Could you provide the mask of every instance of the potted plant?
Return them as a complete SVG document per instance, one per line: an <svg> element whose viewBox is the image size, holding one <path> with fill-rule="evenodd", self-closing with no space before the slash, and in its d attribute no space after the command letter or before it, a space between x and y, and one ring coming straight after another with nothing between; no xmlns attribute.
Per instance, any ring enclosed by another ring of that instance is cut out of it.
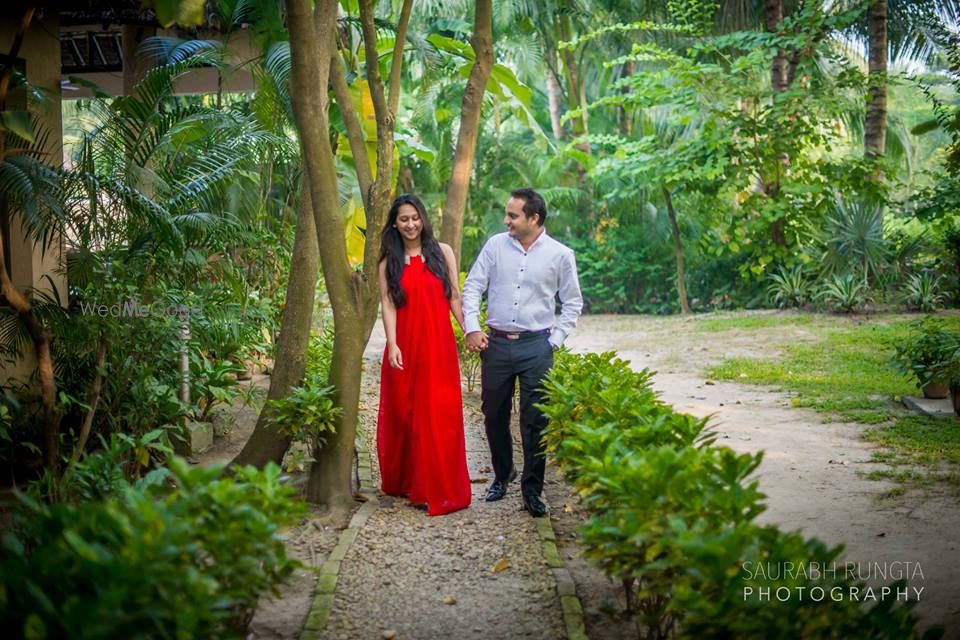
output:
<svg viewBox="0 0 960 640"><path fill-rule="evenodd" d="M946 398L949 392L952 364L957 358L957 352L960 341L957 334L946 329L942 322L930 318L914 323L917 331L908 339L896 345L894 361L898 368L906 375L913 376L927 398Z"/></svg>

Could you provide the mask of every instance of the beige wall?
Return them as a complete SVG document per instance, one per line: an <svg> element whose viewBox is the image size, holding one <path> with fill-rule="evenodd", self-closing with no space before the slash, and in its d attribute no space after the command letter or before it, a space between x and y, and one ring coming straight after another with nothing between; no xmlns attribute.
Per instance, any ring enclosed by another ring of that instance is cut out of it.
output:
<svg viewBox="0 0 960 640"><path fill-rule="evenodd" d="M42 17L36 18L25 36L18 57L24 61L28 81L46 94L44 102L32 101L25 106L35 115L40 128L48 132L46 152L49 163L55 166L62 165L62 120L61 111L59 22L55 13L47 12ZM18 217L14 211L10 219L11 277L14 284L22 290L31 287L50 292L50 283L44 276L49 274L56 284L62 299L66 299L66 282L57 272L62 258L62 245L57 241L44 252L25 237ZM0 362L0 385L12 376L21 378L35 367L30 349L30 358L12 367ZM0 22L0 51L9 51L16 31L15 21Z"/></svg>
<svg viewBox="0 0 960 640"><path fill-rule="evenodd" d="M78 74L76 76L96 84L107 93L114 96L130 94L144 72L143 67L136 59L135 53L139 42L135 42L136 36L145 37L153 34L146 30L133 27L123 27L125 69L121 72L105 72ZM256 89L252 74L244 70L232 73L219 80L216 70L211 68L193 70L183 76L176 84L175 93L181 95L217 93L219 81L224 93L252 92ZM232 35L227 43L228 59L231 63L237 64L249 61L256 55L256 51L246 31L241 31ZM64 91L63 98L68 100L88 98L92 97L92 92L85 88ZM220 39L220 34L197 36L203 39ZM174 31L158 30L155 35L174 35ZM85 26L77 26L69 29L85 31L89 28ZM100 26L90 26L89 29L100 30Z"/></svg>

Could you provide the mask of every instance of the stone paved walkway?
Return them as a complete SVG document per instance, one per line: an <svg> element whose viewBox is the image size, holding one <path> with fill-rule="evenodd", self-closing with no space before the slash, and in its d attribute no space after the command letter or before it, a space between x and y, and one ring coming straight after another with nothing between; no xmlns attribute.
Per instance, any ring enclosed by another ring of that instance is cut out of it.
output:
<svg viewBox="0 0 960 640"><path fill-rule="evenodd" d="M534 520L521 508L518 482L513 483L505 500L487 504L482 497L492 477L476 391L464 395L468 465L473 487L473 504L466 510L434 518L400 500L376 493L377 507L366 520L340 563L332 605L319 638L331 639L382 638L417 639L448 638L481 638L488 640L515 638L568 638L563 605L570 611L572 587L562 568L550 567L558 562L555 553L549 554L551 531L548 519ZM379 357L375 341L369 350L364 392L367 409L364 421L372 462L372 485L379 488L375 435ZM515 457L520 464L519 437L515 435ZM578 621L568 615L566 622L577 626Z"/></svg>

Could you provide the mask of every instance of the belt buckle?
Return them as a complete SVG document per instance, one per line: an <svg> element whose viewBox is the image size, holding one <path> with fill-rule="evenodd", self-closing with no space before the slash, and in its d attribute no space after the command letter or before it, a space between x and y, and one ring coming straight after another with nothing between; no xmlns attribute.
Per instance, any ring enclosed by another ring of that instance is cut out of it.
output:
<svg viewBox="0 0 960 640"><path fill-rule="evenodd" d="M510 340L519 340L520 338L520 334L518 333L506 333L505 337Z"/></svg>

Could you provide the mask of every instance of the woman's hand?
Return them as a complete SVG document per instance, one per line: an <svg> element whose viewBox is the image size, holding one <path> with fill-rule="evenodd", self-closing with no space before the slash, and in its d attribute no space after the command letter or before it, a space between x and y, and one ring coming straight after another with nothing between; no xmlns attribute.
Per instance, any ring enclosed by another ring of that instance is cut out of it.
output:
<svg viewBox="0 0 960 640"><path fill-rule="evenodd" d="M388 362L391 367L395 369L403 370L402 354L398 346L394 344L388 346Z"/></svg>

